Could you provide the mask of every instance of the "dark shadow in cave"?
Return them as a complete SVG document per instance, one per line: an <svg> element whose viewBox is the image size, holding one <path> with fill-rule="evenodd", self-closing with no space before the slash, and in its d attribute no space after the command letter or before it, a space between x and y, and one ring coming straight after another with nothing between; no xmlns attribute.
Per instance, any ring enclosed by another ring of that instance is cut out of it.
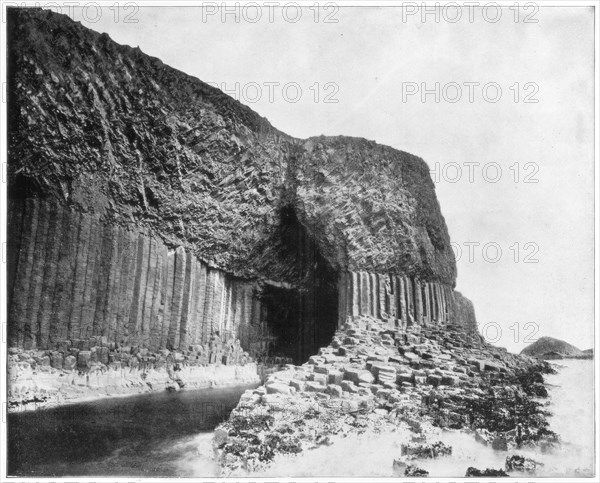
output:
<svg viewBox="0 0 600 483"><path fill-rule="evenodd" d="M317 354L319 348L329 344L337 327L338 305L337 274L325 258L321 255L314 240L304 226L299 222L293 207L284 207L281 213L280 240L280 253L284 258L289 278L295 280L291 288L266 284L263 290L262 300L267 313L266 322L274 337L268 355L291 357L296 365L303 363L312 355Z"/></svg>

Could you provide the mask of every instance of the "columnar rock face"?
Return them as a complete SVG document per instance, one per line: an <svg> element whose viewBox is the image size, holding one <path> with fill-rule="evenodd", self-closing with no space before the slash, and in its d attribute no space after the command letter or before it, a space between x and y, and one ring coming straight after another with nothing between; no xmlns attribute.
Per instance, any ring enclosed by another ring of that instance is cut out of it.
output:
<svg viewBox="0 0 600 483"><path fill-rule="evenodd" d="M454 304L453 293L447 290L447 286L434 282L430 283L422 282L417 279L401 275L381 274L361 272L349 272L340 274L338 283L340 303L338 313L340 326L349 316L369 315L378 318L394 321L396 325L407 327L414 326L418 319L415 307L420 303L427 314L423 321L423 325L444 325L450 321L449 307ZM428 299L421 296L418 303L416 297L418 292L427 294ZM417 287L416 291L409 290L408 286Z"/></svg>
<svg viewBox="0 0 600 483"><path fill-rule="evenodd" d="M125 346L138 345L156 351L161 348L186 350L191 346L208 344L210 336L218 331L222 339L240 338L245 346L251 342L250 333L245 325L252 319L251 308L257 285L209 266L184 249L171 250L158 238L142 231L100 223L94 215L80 213L51 200L28 199L25 204L15 200L10 209L11 231L15 237L11 249L16 256L9 273L10 322L9 333L10 345L27 348L51 349L66 341L86 340L92 337L103 336L109 341ZM260 302L253 308L260 311Z"/></svg>
<svg viewBox="0 0 600 483"><path fill-rule="evenodd" d="M116 44L108 36L87 29L65 17L42 9L10 9L8 14L9 74L8 82L9 148L9 329L12 345L51 347L56 341L106 335L113 341L155 348L182 348L207 342L216 331L237 335L246 349L304 359L329 341L341 320L358 313L395 321L407 327L452 324L469 328L477 326L471 303L455 291L456 268L448 234L426 163L420 158L365 139L321 136L300 141L279 131L252 110L210 86L132 48Z"/></svg>
<svg viewBox="0 0 600 483"><path fill-rule="evenodd" d="M366 315L390 321L393 327L409 329L415 325L435 327L450 324L462 326L465 331L477 333L477 325L474 310L471 302L446 284L435 282L423 282L418 279L403 275L377 274L362 272L342 272L339 276L338 286L339 292L338 327L342 327L347 318Z"/></svg>

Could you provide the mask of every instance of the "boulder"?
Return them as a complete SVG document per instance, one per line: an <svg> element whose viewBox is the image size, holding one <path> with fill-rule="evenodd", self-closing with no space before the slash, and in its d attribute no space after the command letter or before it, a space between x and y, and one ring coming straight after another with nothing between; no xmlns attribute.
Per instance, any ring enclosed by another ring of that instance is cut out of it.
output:
<svg viewBox="0 0 600 483"><path fill-rule="evenodd" d="M328 383L340 385L343 379L344 373L340 371L335 370L330 372L328 375Z"/></svg>
<svg viewBox="0 0 600 483"><path fill-rule="evenodd" d="M518 455L514 455L510 456L507 456L505 464L505 469L507 472L511 471L515 471L522 472L530 474L534 474L536 470L539 466L543 466L543 464L536 461L532 459L523 457Z"/></svg>
<svg viewBox="0 0 600 483"><path fill-rule="evenodd" d="M339 408L342 412L347 413L355 413L359 410L360 406L359 402L357 400L353 399L342 399L339 403Z"/></svg>
<svg viewBox="0 0 600 483"><path fill-rule="evenodd" d="M306 378L310 381L312 381L321 385L326 385L328 381L328 376L324 374L312 373L314 374L311 374Z"/></svg>
<svg viewBox="0 0 600 483"><path fill-rule="evenodd" d="M97 351L98 355L98 361L103 364L107 365L109 362L109 356L110 352L109 347L103 346L98 349Z"/></svg>
<svg viewBox="0 0 600 483"><path fill-rule="evenodd" d="M358 384L358 378L360 373L364 369L351 367L350 368L346 368L344 371L344 377L343 375L344 380L348 380L354 382L352 383Z"/></svg>
<svg viewBox="0 0 600 483"><path fill-rule="evenodd" d="M90 366L92 361L91 360L91 351L85 351L83 350L78 353L77 360L77 368L81 370L87 370Z"/></svg>
<svg viewBox="0 0 600 483"><path fill-rule="evenodd" d="M305 387L306 391L311 392L323 392L327 389L325 385L318 382L311 381L307 381Z"/></svg>
<svg viewBox="0 0 600 483"><path fill-rule="evenodd" d="M366 370L364 370L359 373L358 378L358 383L366 383L370 384L374 382L376 380L375 379L371 372Z"/></svg>
<svg viewBox="0 0 600 483"><path fill-rule="evenodd" d="M442 376L437 374L430 374L427 378L427 383L435 387L439 386L442 382Z"/></svg>
<svg viewBox="0 0 600 483"><path fill-rule="evenodd" d="M435 458L452 454L452 447L445 444L441 441L438 441L431 444L423 443L417 443L401 444L401 456L407 456L411 458Z"/></svg>
<svg viewBox="0 0 600 483"><path fill-rule="evenodd" d="M343 391L344 391L351 393L357 393L358 391L358 387L351 381L346 380L342 381L340 385Z"/></svg>
<svg viewBox="0 0 600 483"><path fill-rule="evenodd" d="M170 381L166 386L166 390L169 392L177 392L181 389L179 385L176 381Z"/></svg>
<svg viewBox="0 0 600 483"><path fill-rule="evenodd" d="M274 382L266 385L266 389L268 394L280 394L291 395L296 391L293 387L285 384L281 382Z"/></svg>
<svg viewBox="0 0 600 483"><path fill-rule="evenodd" d="M419 356L416 354L412 352L406 352L402 355L410 362L416 362L419 360Z"/></svg>
<svg viewBox="0 0 600 483"><path fill-rule="evenodd" d="M290 379L289 385L294 388L297 392L303 392L305 389L305 382L294 379L292 379L291 381Z"/></svg>
<svg viewBox="0 0 600 483"><path fill-rule="evenodd" d="M405 382L412 384L414 380L414 378L413 373L408 373L404 372L406 373L401 373L397 374L396 379L397 384L401 384Z"/></svg>
<svg viewBox="0 0 600 483"><path fill-rule="evenodd" d="M51 360L49 355L44 354L38 357L35 357L38 367L43 368L50 368L51 366Z"/></svg>
<svg viewBox="0 0 600 483"><path fill-rule="evenodd" d="M56 343L57 351L61 352L64 354L68 353L71 348L71 341L69 340L61 340Z"/></svg>
<svg viewBox="0 0 600 483"><path fill-rule="evenodd" d="M56 369L63 369L64 359L64 354L58 351L55 351L51 353L51 366Z"/></svg>
<svg viewBox="0 0 600 483"><path fill-rule="evenodd" d="M90 354L91 352L90 361L93 363L99 362L99 354L100 347L94 346L90 348Z"/></svg>
<svg viewBox="0 0 600 483"><path fill-rule="evenodd" d="M496 372L500 372L502 367L499 363L493 361L487 360L483 361L482 362L482 370L487 371Z"/></svg>
<svg viewBox="0 0 600 483"><path fill-rule="evenodd" d="M77 364L77 360L73 355L69 355L64 359L63 366L63 370L70 371L74 370L76 368Z"/></svg>
<svg viewBox="0 0 600 483"><path fill-rule="evenodd" d="M373 375L373 376L377 378L382 374L384 378L391 379L395 380L396 374L396 369L393 367L383 363L372 363L370 367L370 371Z"/></svg>
<svg viewBox="0 0 600 483"><path fill-rule="evenodd" d="M427 377L425 376L419 376L415 375L414 378L414 384L417 385L424 385L427 381Z"/></svg>
<svg viewBox="0 0 600 483"><path fill-rule="evenodd" d="M327 375L329 372L329 367L328 367L325 365L315 365L314 368L314 372L319 374L323 374Z"/></svg>
<svg viewBox="0 0 600 483"><path fill-rule="evenodd" d="M410 465L409 465L405 468L404 475L404 476L411 477L425 477L429 475L429 472L416 466Z"/></svg>
<svg viewBox="0 0 600 483"><path fill-rule="evenodd" d="M340 385L334 384L328 384L326 392L329 394L333 397L337 397L338 398L342 397L343 391L342 387Z"/></svg>
<svg viewBox="0 0 600 483"><path fill-rule="evenodd" d="M460 381L459 377L457 376L452 375L448 374L443 374L442 377L441 383L442 385L453 386L458 385Z"/></svg>
<svg viewBox="0 0 600 483"><path fill-rule="evenodd" d="M372 355L367 357L367 362L374 363L382 363L385 365L386 362L388 362L388 357L383 355ZM367 365L368 369L369 368L371 366Z"/></svg>
<svg viewBox="0 0 600 483"><path fill-rule="evenodd" d="M478 469L473 467L469 467L466 472L466 477L501 477L510 476L506 472L501 469L497 470L488 468L482 471Z"/></svg>
<svg viewBox="0 0 600 483"><path fill-rule="evenodd" d="M422 428L421 421L409 415L402 415L400 418L401 421L405 423L410 427L412 431L417 432L421 432Z"/></svg>

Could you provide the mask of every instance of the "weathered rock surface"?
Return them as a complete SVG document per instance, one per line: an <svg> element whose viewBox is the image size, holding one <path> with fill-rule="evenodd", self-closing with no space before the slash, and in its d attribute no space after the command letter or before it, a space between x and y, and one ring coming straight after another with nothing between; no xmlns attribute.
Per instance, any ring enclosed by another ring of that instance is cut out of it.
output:
<svg viewBox="0 0 600 483"><path fill-rule="evenodd" d="M449 455L453 449L436 440L427 441L423 426L431 425L447 429L468 431L481 443L506 450L541 444L555 444L557 436L547 428L546 414L532 392L543 379L541 374L550 370L549 365L532 358L512 354L483 342L479 336L465 333L459 326L400 328L391 322L367 316L349 317L342 329L338 330L329 346L320 348L318 355L301 365L288 365L285 370L270 374L264 387L247 391L229 419L218 428L219 439L215 441L224 475L240 475L266 466L279 454L289 453L288 449L266 443L268 435L285 435L294 453L313 447L331 435L348 435L406 428L416 436L412 443L401 446L397 459L390 463L395 475L402 475L416 460ZM324 377L343 373L341 383L326 385ZM340 351L340 341L355 340L353 344L344 343L344 351ZM396 377L380 377L394 372ZM285 384L294 390L285 391ZM269 388L278 387L277 393Z"/></svg>
<svg viewBox="0 0 600 483"><path fill-rule="evenodd" d="M205 388L227 385L256 384L260 381L255 363L247 361L246 356L235 364L209 364L208 359L193 350L185 353L163 350L157 354L138 348L111 349L94 345L89 351L71 347L66 353L52 352L50 357L46 351L28 351L12 348L8 357L8 411L17 411L44 408L113 395L122 395L156 391Z"/></svg>
<svg viewBox="0 0 600 483"><path fill-rule="evenodd" d="M9 77L8 82L9 217L8 284L10 345L33 349L57 349L59 344L101 335L118 344L185 350L191 345L208 343L211 335L229 333L240 340L244 349L258 356L273 346L274 355L291 357L299 363L325 345L347 316L367 315L393 320L400 326L444 326L451 323L476 331L473 306L454 290L456 271L448 234L426 163L416 156L359 138L321 137L299 140L280 132L252 110L210 86L128 46L123 46L56 13L37 9L10 9L8 16Z"/></svg>

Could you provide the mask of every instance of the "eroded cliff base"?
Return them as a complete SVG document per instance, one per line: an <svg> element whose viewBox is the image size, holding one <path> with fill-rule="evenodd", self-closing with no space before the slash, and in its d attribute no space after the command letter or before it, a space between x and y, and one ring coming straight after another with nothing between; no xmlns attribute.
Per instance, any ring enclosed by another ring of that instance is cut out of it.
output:
<svg viewBox="0 0 600 483"><path fill-rule="evenodd" d="M124 396L159 391L172 391L200 389L225 386L258 384L260 380L256 363L248 359L246 354L233 351L204 353L195 347L186 352L172 352L166 349L154 354L145 349L125 347L118 348L94 346L89 350L70 349L66 351L39 351L14 348L9 350L8 363L8 408L10 412L43 409L107 397ZM218 354L219 362L214 361Z"/></svg>

